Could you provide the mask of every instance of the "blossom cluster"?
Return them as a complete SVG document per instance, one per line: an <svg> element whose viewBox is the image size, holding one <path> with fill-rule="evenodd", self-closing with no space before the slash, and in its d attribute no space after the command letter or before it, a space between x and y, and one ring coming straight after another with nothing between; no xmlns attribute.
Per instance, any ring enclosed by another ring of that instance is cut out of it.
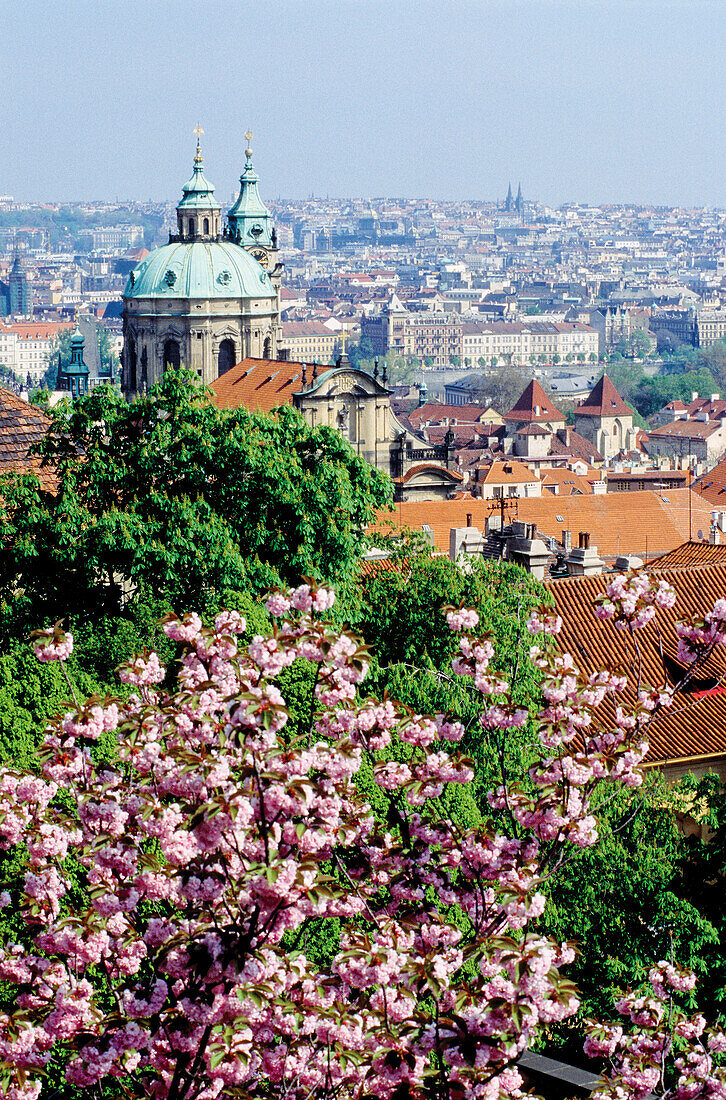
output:
<svg viewBox="0 0 726 1100"><path fill-rule="evenodd" d="M592 845L598 835L592 795L601 779L636 786L650 717L670 700L646 691L631 709L620 706L611 728L592 721L597 706L624 687L610 672L581 677L569 655L532 651L543 672L544 711L534 721L540 752L531 772L533 794L505 786L490 795L491 805L516 819L515 836L488 820L464 828L445 795L448 784L470 784L474 765L457 749L465 730L453 715L426 716L360 694L371 659L359 637L324 620L335 598L330 589L308 584L267 597L274 628L243 643L244 619L225 611L207 628L196 614L166 617L162 628L183 650L173 689L157 653L147 653L124 665L119 676L133 690L126 699L92 700L52 722L40 746L41 776L0 770L0 850L27 843L22 881L3 884L0 902L18 908L31 935L29 945L8 942L0 947L0 981L15 988L14 1011L0 1017L0 1062L6 1096L34 1100L51 1059L65 1057L65 1080L87 1091L117 1081L132 1095L205 1100L228 1094L290 1098L466 1096L486 1100L522 1095L516 1060L541 1029L569 1018L578 1008L577 992L559 970L574 958L571 946L548 941L531 926L545 907L540 880L542 864L555 847ZM529 717L509 699L507 681L493 668L494 648L473 610L448 608L446 613L459 645L452 667L481 695L481 726L489 731L519 728ZM290 713L283 693L286 671L294 663L310 669L309 708ZM625 1032L607 1028L590 1040L593 1051L618 1057ZM308 945L322 921L334 940L325 966ZM635 1028L651 1026L650 1003L622 1002ZM557 633L558 618L544 608L530 619L533 633ZM67 637L51 631L38 643L44 660L68 646ZM96 752L100 736L115 740L115 753ZM673 985L675 971L661 970L661 981ZM84 900L78 901L79 867Z"/></svg>
<svg viewBox="0 0 726 1100"><path fill-rule="evenodd" d="M677 1002L678 994L687 994L695 987L694 973L661 959L648 973L648 987L624 995L615 1005L628 1026L590 1022L585 1051L592 1057L605 1058L611 1067L592 1094L593 1100L641 1100L655 1094L674 1100L726 1100L726 1068L718 1063L718 1056L726 1052L726 1034L720 1026L707 1029L705 1018L699 1013L690 1016ZM672 1080L666 1083L666 1067L672 1058L674 1069Z"/></svg>
<svg viewBox="0 0 726 1100"><path fill-rule="evenodd" d="M657 608L667 610L675 606L676 594L672 586L662 578L653 583L647 574L641 570L632 570L625 574L615 574L607 581L605 594L597 599L596 613L599 618L612 621L618 629L640 629L653 619Z"/></svg>

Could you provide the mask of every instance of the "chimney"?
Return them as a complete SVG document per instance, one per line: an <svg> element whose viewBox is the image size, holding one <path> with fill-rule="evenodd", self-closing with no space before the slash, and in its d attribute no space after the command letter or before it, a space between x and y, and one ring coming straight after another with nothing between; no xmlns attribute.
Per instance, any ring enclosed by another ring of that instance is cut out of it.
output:
<svg viewBox="0 0 726 1100"><path fill-rule="evenodd" d="M691 403L695 402L698 398L699 394L695 391L691 391Z"/></svg>
<svg viewBox="0 0 726 1100"><path fill-rule="evenodd" d="M578 538L578 545L580 549L590 549L590 532L580 532Z"/></svg>
<svg viewBox="0 0 726 1100"><path fill-rule="evenodd" d="M572 540L571 531L563 529L561 542L565 551L569 553L572 548Z"/></svg>
<svg viewBox="0 0 726 1100"><path fill-rule="evenodd" d="M715 402L719 401L720 397L719 398L719 393L713 393L711 394L710 395L710 400L711 402Z"/></svg>

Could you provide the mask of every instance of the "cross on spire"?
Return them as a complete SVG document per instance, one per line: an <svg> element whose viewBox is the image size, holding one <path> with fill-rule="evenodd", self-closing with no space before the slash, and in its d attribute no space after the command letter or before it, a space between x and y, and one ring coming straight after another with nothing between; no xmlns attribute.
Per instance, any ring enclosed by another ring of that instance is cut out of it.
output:
<svg viewBox="0 0 726 1100"><path fill-rule="evenodd" d="M244 137L247 142L247 147L245 151L246 156L248 159L251 158L252 154L251 142L253 137L253 132L249 130L245 132Z"/></svg>
<svg viewBox="0 0 726 1100"><path fill-rule="evenodd" d="M201 161L201 147L200 142L201 136L205 133L198 121L196 126L193 131L197 138L197 143L195 161Z"/></svg>

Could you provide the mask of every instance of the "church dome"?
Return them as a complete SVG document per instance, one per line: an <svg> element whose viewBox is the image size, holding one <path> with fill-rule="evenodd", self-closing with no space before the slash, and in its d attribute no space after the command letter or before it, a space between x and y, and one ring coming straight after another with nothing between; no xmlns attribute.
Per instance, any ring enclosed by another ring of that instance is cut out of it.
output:
<svg viewBox="0 0 726 1100"><path fill-rule="evenodd" d="M242 247L227 241L191 241L167 244L154 250L131 272L124 293L124 298L210 299L251 298L276 299L276 292L265 269Z"/></svg>

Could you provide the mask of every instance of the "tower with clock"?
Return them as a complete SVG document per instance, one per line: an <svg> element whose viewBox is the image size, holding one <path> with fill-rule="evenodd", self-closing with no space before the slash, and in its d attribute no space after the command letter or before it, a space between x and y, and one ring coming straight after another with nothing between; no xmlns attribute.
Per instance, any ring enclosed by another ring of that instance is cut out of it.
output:
<svg viewBox="0 0 726 1100"><path fill-rule="evenodd" d="M247 142L245 153L246 161L240 180L240 193L227 215L227 235L230 240L244 248L267 270L274 285L277 280L278 289L283 265L278 263L276 234L273 226L271 213L261 200L258 189L259 178L252 163L251 132L247 131L244 136Z"/></svg>

